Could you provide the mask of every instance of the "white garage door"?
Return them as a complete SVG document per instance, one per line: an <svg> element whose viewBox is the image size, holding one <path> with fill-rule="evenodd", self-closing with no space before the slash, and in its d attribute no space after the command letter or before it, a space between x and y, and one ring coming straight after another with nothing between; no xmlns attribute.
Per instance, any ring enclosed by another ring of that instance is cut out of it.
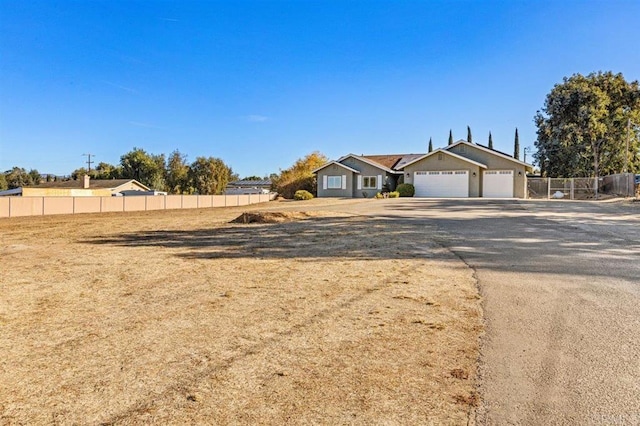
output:
<svg viewBox="0 0 640 426"><path fill-rule="evenodd" d="M514 197L514 179L513 170L491 170L489 171L484 171L483 186L483 197L494 198L510 198Z"/></svg>
<svg viewBox="0 0 640 426"><path fill-rule="evenodd" d="M448 197L465 198L469 196L469 175L467 170L460 171L421 171L415 172L414 179L415 197Z"/></svg>

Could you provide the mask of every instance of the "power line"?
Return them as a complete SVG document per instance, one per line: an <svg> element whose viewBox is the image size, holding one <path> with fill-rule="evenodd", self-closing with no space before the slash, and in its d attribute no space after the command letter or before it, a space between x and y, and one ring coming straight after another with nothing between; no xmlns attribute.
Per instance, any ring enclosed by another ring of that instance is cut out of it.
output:
<svg viewBox="0 0 640 426"><path fill-rule="evenodd" d="M91 171L91 164L92 164L95 162L91 161L91 157L94 156L94 157L96 156L90 153L86 153L88 154L82 154L82 156L87 156L88 173L92 172Z"/></svg>

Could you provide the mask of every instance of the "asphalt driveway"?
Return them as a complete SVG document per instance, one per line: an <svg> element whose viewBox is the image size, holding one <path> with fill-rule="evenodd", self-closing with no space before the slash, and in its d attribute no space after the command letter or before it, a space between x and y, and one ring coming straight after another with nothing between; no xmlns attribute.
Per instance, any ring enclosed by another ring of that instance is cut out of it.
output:
<svg viewBox="0 0 640 426"><path fill-rule="evenodd" d="M498 200L449 200L401 199L345 203L346 210L368 215L391 217L434 228L437 241L450 249L475 270L483 297L487 332L483 340L481 366L481 390L483 402L477 414L480 424L640 424L640 205L627 203L562 202Z"/></svg>

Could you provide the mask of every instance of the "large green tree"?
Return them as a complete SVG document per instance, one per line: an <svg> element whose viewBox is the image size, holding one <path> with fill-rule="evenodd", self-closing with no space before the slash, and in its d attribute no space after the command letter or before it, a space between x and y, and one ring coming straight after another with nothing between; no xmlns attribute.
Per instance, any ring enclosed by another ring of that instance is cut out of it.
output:
<svg viewBox="0 0 640 426"><path fill-rule="evenodd" d="M197 193L202 195L213 194L222 194L233 175L232 169L225 164L221 159L212 157L198 157L191 165L189 169L189 180L191 188Z"/></svg>
<svg viewBox="0 0 640 426"><path fill-rule="evenodd" d="M313 152L298 160L289 168L281 171L279 175L272 179L272 189L281 195L286 198L292 198L297 190L306 190L314 194L317 194L317 186L316 177L313 173L313 171L328 162L328 158L319 152Z"/></svg>
<svg viewBox="0 0 640 426"><path fill-rule="evenodd" d="M432 137L431 139L430 137L428 147L428 151L429 153L433 151Z"/></svg>
<svg viewBox="0 0 640 426"><path fill-rule="evenodd" d="M191 193L189 178L189 166L187 162L187 156L182 154L177 149L169 155L167 162L166 175L166 188L169 193L176 194Z"/></svg>
<svg viewBox="0 0 640 426"><path fill-rule="evenodd" d="M165 172L165 159L164 154L157 155L149 154L144 150L139 148L135 148L121 157L122 178L134 179L156 190L165 190L165 182L164 178Z"/></svg>
<svg viewBox="0 0 640 426"><path fill-rule="evenodd" d="M472 135L470 127L471 126L467 126L467 142L472 143Z"/></svg>
<svg viewBox="0 0 640 426"><path fill-rule="evenodd" d="M12 189L20 187L35 185L40 183L40 175L37 170L33 169L28 172L23 168L13 167L12 169L5 172L5 178L8 189Z"/></svg>
<svg viewBox="0 0 640 426"><path fill-rule="evenodd" d="M515 131L514 146L514 153L513 157L518 160L519 160L520 145L519 138L518 130L516 127Z"/></svg>
<svg viewBox="0 0 640 426"><path fill-rule="evenodd" d="M564 78L562 83L556 85L547 96L543 107L534 118L537 128L536 152L534 157L544 176L559 177L586 176L598 176L621 172L628 160L628 171L636 173L640 172L640 134L638 124L640 120L640 89L638 81L627 82L622 75L609 72L597 72L585 76L577 74ZM630 127L627 151L627 126L629 122Z"/></svg>
<svg viewBox="0 0 640 426"><path fill-rule="evenodd" d="M492 135L490 131L489 133L488 144L488 148L493 149L494 149Z"/></svg>
<svg viewBox="0 0 640 426"><path fill-rule="evenodd" d="M0 191L6 190L8 189L8 185L5 174L4 173L0 173Z"/></svg>
<svg viewBox="0 0 640 426"><path fill-rule="evenodd" d="M452 130L450 129L448 141L448 145L452 145L453 143L453 141Z"/></svg>

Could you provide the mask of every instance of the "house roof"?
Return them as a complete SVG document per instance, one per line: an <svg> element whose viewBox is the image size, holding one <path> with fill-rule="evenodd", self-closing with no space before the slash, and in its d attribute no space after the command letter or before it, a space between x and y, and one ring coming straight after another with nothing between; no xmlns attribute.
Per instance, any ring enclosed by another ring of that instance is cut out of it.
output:
<svg viewBox="0 0 640 426"><path fill-rule="evenodd" d="M240 180L228 183L228 187L247 187L271 186L272 182L268 179L264 180L265 179L261 180Z"/></svg>
<svg viewBox="0 0 640 426"><path fill-rule="evenodd" d="M133 182L137 185L147 190L151 190L147 186L133 179L91 179L89 182L89 189L113 189L131 182ZM83 189L83 180L77 179L79 180L60 181L54 182L47 182L31 186L25 186L25 188L58 188L79 189Z"/></svg>
<svg viewBox="0 0 640 426"><path fill-rule="evenodd" d="M437 153L442 153L464 161L478 166L482 168L488 168L486 165L475 161L457 154L450 152L443 148L439 148L429 153L425 154L418 157L410 161L403 165L403 168L429 157Z"/></svg>
<svg viewBox="0 0 640 426"><path fill-rule="evenodd" d="M364 155L360 158L365 158L379 164L384 167L394 170L398 170L402 168L403 164L425 154L390 154L388 155Z"/></svg>
<svg viewBox="0 0 640 426"><path fill-rule="evenodd" d="M525 170L528 168L533 170L533 165L520 161L509 155L493 149L480 145L468 142L464 140L458 140L458 141L442 149L448 150L458 145L462 144L480 149L481 150L514 162L519 164L525 166Z"/></svg>
<svg viewBox="0 0 640 426"><path fill-rule="evenodd" d="M360 172L359 171L338 162L339 161L334 160L334 161L329 162L318 168L312 171L312 173L316 173L321 170L331 165L337 165L355 173L360 174ZM344 157L340 159L347 158L345 157Z"/></svg>
<svg viewBox="0 0 640 426"><path fill-rule="evenodd" d="M376 157L374 156L360 156L353 154L347 154L336 161L340 162L350 157L352 157L373 166L390 173L397 173L397 171L390 168L376 161L370 159L367 157ZM388 157L386 156L380 156L383 157Z"/></svg>
<svg viewBox="0 0 640 426"><path fill-rule="evenodd" d="M9 196L22 194L22 187L17 187L19 188L10 189L2 191L0 191L0 196Z"/></svg>

